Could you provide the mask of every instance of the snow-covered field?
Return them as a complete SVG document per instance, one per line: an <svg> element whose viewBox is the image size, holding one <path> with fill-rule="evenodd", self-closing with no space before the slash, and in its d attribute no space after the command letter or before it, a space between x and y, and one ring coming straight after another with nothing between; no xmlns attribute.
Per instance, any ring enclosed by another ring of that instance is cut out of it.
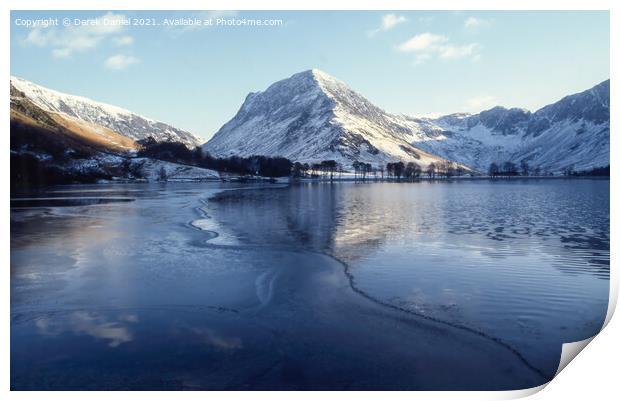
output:
<svg viewBox="0 0 620 401"><path fill-rule="evenodd" d="M143 168L147 180L152 181L158 181L161 177L160 171L161 173L163 167L166 174L166 179L170 181L190 181L213 180L219 180L220 178L218 171L203 168L147 158L136 158L131 160L133 164L143 164Z"/></svg>

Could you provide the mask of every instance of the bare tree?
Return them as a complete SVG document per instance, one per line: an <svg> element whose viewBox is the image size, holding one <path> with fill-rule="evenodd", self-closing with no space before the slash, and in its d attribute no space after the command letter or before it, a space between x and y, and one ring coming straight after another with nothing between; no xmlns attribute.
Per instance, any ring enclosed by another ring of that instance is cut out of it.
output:
<svg viewBox="0 0 620 401"><path fill-rule="evenodd" d="M398 161L400 162L393 163L393 167L394 175L396 176L397 180L400 180L404 173L405 167L404 163L402 161Z"/></svg>
<svg viewBox="0 0 620 401"><path fill-rule="evenodd" d="M361 163L358 161L354 161L352 165L352 166L354 170L354 176L355 180L357 180L358 172L360 171L360 167Z"/></svg>
<svg viewBox="0 0 620 401"><path fill-rule="evenodd" d="M523 176L529 176L530 174L530 168L528 163L524 160L523 159L520 163L521 173Z"/></svg>
<svg viewBox="0 0 620 401"><path fill-rule="evenodd" d="M333 177L335 172L336 172L338 165L338 163L334 160L326 160L322 162L321 163L321 167L325 173L325 174L329 173L330 181L333 181Z"/></svg>
<svg viewBox="0 0 620 401"><path fill-rule="evenodd" d="M505 161L503 165L503 172L502 170L503 175L510 176L514 176L518 175L518 170L516 164L512 162L508 161Z"/></svg>
<svg viewBox="0 0 620 401"><path fill-rule="evenodd" d="M168 180L168 177L167 172L164 166L161 166L158 173L158 181L160 181L164 182Z"/></svg>
<svg viewBox="0 0 620 401"><path fill-rule="evenodd" d="M408 162L404 170L404 175L408 180L412 180L418 178L421 172L421 170L420 166L416 163L412 162Z"/></svg>
<svg viewBox="0 0 620 401"><path fill-rule="evenodd" d="M380 164L378 168L379 171L381 176L381 180L383 180L384 179L385 167L383 164Z"/></svg>
<svg viewBox="0 0 620 401"><path fill-rule="evenodd" d="M427 168L426 170L426 174L427 174L429 179L434 179L436 174L436 164L434 163L430 163Z"/></svg>

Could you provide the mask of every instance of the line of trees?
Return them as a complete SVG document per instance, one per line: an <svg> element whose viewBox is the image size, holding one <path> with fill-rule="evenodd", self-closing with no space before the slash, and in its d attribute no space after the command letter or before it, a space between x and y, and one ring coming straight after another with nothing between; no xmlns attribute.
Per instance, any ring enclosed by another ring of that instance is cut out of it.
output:
<svg viewBox="0 0 620 401"><path fill-rule="evenodd" d="M147 157L174 162L186 163L227 173L245 175L255 175L269 177L279 177L290 176L294 178L320 178L332 180L337 174L340 178L345 171L343 165L334 160L325 160L320 162L308 163L292 162L286 158L278 157L255 156L245 157L233 156L226 158L217 158L197 147L193 150L188 149L184 144L176 142L158 142L150 138L140 142L141 148L138 155L142 157ZM389 179L412 181L418 179L425 173L429 179L447 178L464 175L467 171L461 166L449 161L443 161L431 164L424 170L418 163L412 162L405 163L401 161L381 164L376 167L369 163L354 161L352 165L355 180L365 181L372 176L375 180L388 178Z"/></svg>
<svg viewBox="0 0 620 401"><path fill-rule="evenodd" d="M450 178L456 176L463 176L469 172L462 166L450 161L441 161L436 163L430 163L426 170L426 174L430 179L443 178Z"/></svg>
<svg viewBox="0 0 620 401"><path fill-rule="evenodd" d="M571 176L600 176L609 177L610 175L610 165L608 165L604 167L596 167L588 170L576 171L572 171L572 172Z"/></svg>
<svg viewBox="0 0 620 401"><path fill-rule="evenodd" d="M366 180L367 176L375 172L375 170L372 165L373 164L356 161L351 165L353 166L355 179L359 176L362 180ZM375 175L376 177L376 172Z"/></svg>
<svg viewBox="0 0 620 401"><path fill-rule="evenodd" d="M534 168L530 167L527 161L521 161L518 167L514 162L507 161L501 164L494 162L491 163L488 170L488 175L492 177L532 176L538 177L541 176L554 176L554 173L547 168L543 170L538 166ZM570 165L563 168L559 173L564 176L570 176L574 177L585 176L610 176L610 166L602 167L597 167L586 170L576 171L572 165Z"/></svg>
<svg viewBox="0 0 620 401"><path fill-rule="evenodd" d="M399 180L403 178L407 180L411 180L418 179L422 173L422 168L418 164L414 162L410 162L406 163L400 161L393 163L387 163L386 168L387 173L389 177L393 177Z"/></svg>
<svg viewBox="0 0 620 401"><path fill-rule="evenodd" d="M448 178L455 176L463 176L468 172L463 167L453 162L445 161L434 163L430 163L425 170L418 164L414 162L405 163L399 160L399 162L386 163L385 169L381 164L377 170L373 170L375 174L380 173L383 180L384 176L384 172L387 173L388 178L399 180L403 179L408 180L412 180L419 179L424 173L429 179Z"/></svg>
<svg viewBox="0 0 620 401"><path fill-rule="evenodd" d="M521 161L518 167L514 162L508 161L500 164L496 162L492 162L489 166L488 175L492 177L502 177L525 176L540 176L541 174L546 175L553 175L548 171L543 172L540 167L536 167L532 169L526 161Z"/></svg>
<svg viewBox="0 0 620 401"><path fill-rule="evenodd" d="M183 143L175 142L158 142L150 137L139 142L140 148L138 152L138 157L147 157L171 162L187 164L210 169L225 173L244 175L257 175L267 177L280 177L289 176L293 165L291 161L282 157L270 157L257 155L248 157L233 156L226 158L219 158L211 156L208 152L204 152L201 147L197 147L192 150L188 149Z"/></svg>
<svg viewBox="0 0 620 401"><path fill-rule="evenodd" d="M190 150L184 144L177 142L158 142L151 138L139 142L140 146L138 156L158 159L172 162L189 164L226 173L244 175L253 175L269 177L320 178L333 180L337 174L340 178L345 171L343 165L334 160L325 160L320 162L308 163L292 162L286 158L280 157L253 156L247 157L232 156L227 158L217 158L204 151L200 147ZM461 176L469 172L461 166L451 161L442 161L429 164L425 170L418 163L412 162L405 163L401 161L387 163L386 165L381 164L376 167L369 163L354 161L352 165L355 179L365 180L372 176L375 180L388 178L398 180L418 180L424 173L429 179L448 178L455 176Z"/></svg>
<svg viewBox="0 0 620 401"><path fill-rule="evenodd" d="M334 160L326 160L319 162L310 164L308 163L304 163L296 162L292 164L292 168L289 174L294 178L317 178L321 177L325 178L329 177L331 181L337 173L341 176L344 170L342 165Z"/></svg>

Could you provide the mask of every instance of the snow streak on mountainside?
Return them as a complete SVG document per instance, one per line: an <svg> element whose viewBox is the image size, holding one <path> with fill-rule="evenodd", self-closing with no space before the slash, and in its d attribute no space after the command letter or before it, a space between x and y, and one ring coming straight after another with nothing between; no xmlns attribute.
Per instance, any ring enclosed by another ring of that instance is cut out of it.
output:
<svg viewBox="0 0 620 401"><path fill-rule="evenodd" d="M371 163L375 165L398 160L415 162L423 166L442 160L413 146L406 139L408 134L413 135L404 118L386 113L336 79L318 70L309 70L294 75L287 79L275 83L263 92L249 94L235 117L223 126L205 146L205 150L216 156L247 156L254 155L283 156L295 161L310 162L333 159L349 167L355 160Z"/></svg>
<svg viewBox="0 0 620 401"><path fill-rule="evenodd" d="M176 141L184 143L190 148L200 144L200 140L188 132L176 128L164 123L147 118L118 107L98 102L82 97L61 93L16 77L11 77L11 85L26 96L30 101L44 110L55 113L61 113L70 117L107 128L117 133L134 140L144 139L150 136L159 141Z"/></svg>
<svg viewBox="0 0 620 401"><path fill-rule="evenodd" d="M308 162L334 159L349 167L356 160L376 164L399 160L416 162L424 166L444 158L480 171L486 171L491 162L502 163L508 161L518 164L525 160L532 168L539 167L544 171L556 172L568 167L580 170L609 165L609 80L581 93L569 96L534 113L522 109L497 107L477 114L454 114L434 119L391 114L380 109L336 79L318 70L309 70L275 83L263 92L249 94L236 116L222 127L204 146L205 150L217 156L247 156L255 154L286 157L296 161Z"/></svg>

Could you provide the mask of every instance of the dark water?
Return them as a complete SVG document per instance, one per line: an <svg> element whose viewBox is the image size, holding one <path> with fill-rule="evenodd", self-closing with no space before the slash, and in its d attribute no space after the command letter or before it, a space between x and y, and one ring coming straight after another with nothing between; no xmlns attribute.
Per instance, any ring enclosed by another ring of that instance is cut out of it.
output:
<svg viewBox="0 0 620 401"><path fill-rule="evenodd" d="M306 184L290 186L241 187L218 184L114 185L64 187L12 200L11 219L11 384L13 389L514 389L532 387L550 380L558 366L562 343L582 340L597 333L605 319L609 286L609 180L516 180L405 184Z"/></svg>

